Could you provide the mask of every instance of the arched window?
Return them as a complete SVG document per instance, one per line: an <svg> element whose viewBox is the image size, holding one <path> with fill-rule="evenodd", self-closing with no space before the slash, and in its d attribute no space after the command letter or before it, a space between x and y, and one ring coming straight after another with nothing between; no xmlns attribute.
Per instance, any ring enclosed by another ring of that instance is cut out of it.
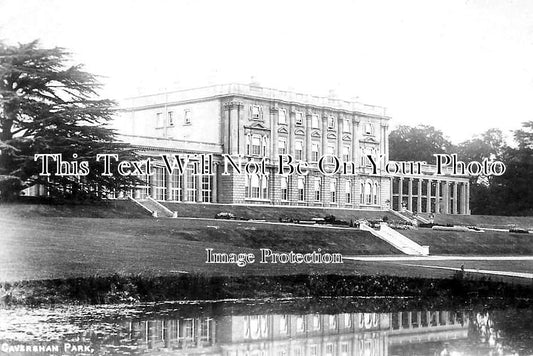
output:
<svg viewBox="0 0 533 356"><path fill-rule="evenodd" d="M259 178L257 174L253 174L252 176L251 174L251 197L256 199L260 197L260 185Z"/></svg>
<svg viewBox="0 0 533 356"><path fill-rule="evenodd" d="M378 203L378 183L376 182L374 183L373 196L373 204L377 205Z"/></svg>
<svg viewBox="0 0 533 356"><path fill-rule="evenodd" d="M268 199L268 181L267 176L262 176L261 178L262 194L262 198L264 199Z"/></svg>
<svg viewBox="0 0 533 356"><path fill-rule="evenodd" d="M315 177L314 182L314 195L315 201L320 201L321 199L321 177Z"/></svg>
<svg viewBox="0 0 533 356"><path fill-rule="evenodd" d="M289 196L288 195L288 177L284 176L282 176L281 179L281 199L285 201L288 200Z"/></svg>
<svg viewBox="0 0 533 356"><path fill-rule="evenodd" d="M337 180L336 178L332 178L330 182L330 192L331 202L334 203L337 201L336 191L337 189Z"/></svg>
<svg viewBox="0 0 533 356"><path fill-rule="evenodd" d="M351 204L351 182L350 180L346 180L345 182L345 186L346 202L347 204Z"/></svg>
<svg viewBox="0 0 533 356"><path fill-rule="evenodd" d="M305 178L303 177L298 177L297 185L298 189L298 200L300 201L304 201L305 199Z"/></svg>
<svg viewBox="0 0 533 356"><path fill-rule="evenodd" d="M250 135L246 135L246 154L249 155L251 154L251 140Z"/></svg>
<svg viewBox="0 0 533 356"><path fill-rule="evenodd" d="M365 187L365 203L368 205L372 204L372 186L370 182L366 182Z"/></svg>

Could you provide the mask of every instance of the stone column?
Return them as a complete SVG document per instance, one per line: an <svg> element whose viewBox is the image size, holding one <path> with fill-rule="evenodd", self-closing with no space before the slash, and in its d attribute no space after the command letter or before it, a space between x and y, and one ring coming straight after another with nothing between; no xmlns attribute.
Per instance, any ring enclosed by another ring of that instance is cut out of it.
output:
<svg viewBox="0 0 533 356"><path fill-rule="evenodd" d="M223 151L226 155L230 153L232 139L231 138L231 119L230 114L231 102L226 102L228 103L224 103L224 123L223 121L224 126L223 137L224 141L223 146Z"/></svg>
<svg viewBox="0 0 533 356"><path fill-rule="evenodd" d="M342 159L343 149L343 140L342 142L343 129L344 123L343 116L339 114L337 118L337 149L336 156L340 159Z"/></svg>
<svg viewBox="0 0 533 356"><path fill-rule="evenodd" d="M440 185L441 183L438 179L436 182L435 202L435 212L436 214L440 213Z"/></svg>
<svg viewBox="0 0 533 356"><path fill-rule="evenodd" d="M390 204L389 209L393 210L394 204L393 205L394 197L394 183L396 179L395 177L391 177L390 180L391 184L390 185Z"/></svg>
<svg viewBox="0 0 533 356"><path fill-rule="evenodd" d="M403 177L401 177L399 178L398 195L398 205L399 203L398 207L399 211L402 211L403 197Z"/></svg>
<svg viewBox="0 0 533 356"><path fill-rule="evenodd" d="M295 158L295 134L294 132L296 115L295 111L293 107L292 106L289 110L289 118L288 116L289 124L289 136L288 134L289 140L289 148L287 152L294 158Z"/></svg>
<svg viewBox="0 0 533 356"><path fill-rule="evenodd" d="M165 168L166 182L166 194L164 198L166 200L172 200L172 174L167 172Z"/></svg>
<svg viewBox="0 0 533 356"><path fill-rule="evenodd" d="M211 199L213 203L217 203L218 201L218 194L217 187L218 183L219 165L220 164L216 163L214 165L214 172L213 172L211 185L212 193Z"/></svg>
<svg viewBox="0 0 533 356"><path fill-rule="evenodd" d="M388 162L389 156L389 127L387 123L385 126L384 124L385 136L385 146L384 144L385 149L384 156L383 160L385 164Z"/></svg>
<svg viewBox="0 0 533 356"><path fill-rule="evenodd" d="M417 213L421 213L422 211L422 179L418 178L418 182L417 201Z"/></svg>
<svg viewBox="0 0 533 356"><path fill-rule="evenodd" d="M354 115L352 119L352 161L355 162L355 166L358 167L360 163L359 160L359 153L358 155L359 147L358 133L359 123L359 119Z"/></svg>
<svg viewBox="0 0 533 356"><path fill-rule="evenodd" d="M311 112L307 112L306 117L306 137L305 142L306 156L306 160L307 162L311 162L312 156L312 145L311 130L312 114Z"/></svg>
<svg viewBox="0 0 533 356"><path fill-rule="evenodd" d="M466 184L466 192L465 196L466 204L466 208L465 213L468 215L470 215L469 201L470 201L470 185L468 181Z"/></svg>
<svg viewBox="0 0 533 356"><path fill-rule="evenodd" d="M453 201L452 210L453 214L458 214L458 184L456 180L453 184Z"/></svg>
<svg viewBox="0 0 533 356"><path fill-rule="evenodd" d="M412 211L412 190L413 186L412 182L413 180L412 178L408 178L408 205L407 209L410 211Z"/></svg>
<svg viewBox="0 0 533 356"><path fill-rule="evenodd" d="M431 179L428 179L427 182L426 202L426 211L428 214L431 213L431 188L432 184Z"/></svg>
<svg viewBox="0 0 533 356"><path fill-rule="evenodd" d="M460 186L461 188L460 208L460 212L459 213L464 215L465 213L466 215L466 183L464 182L462 182Z"/></svg>
<svg viewBox="0 0 533 356"><path fill-rule="evenodd" d="M450 204L449 197L449 183L448 181L444 181L443 192L443 203L444 201L443 208L443 213L445 214L449 214L449 208Z"/></svg>
<svg viewBox="0 0 533 356"><path fill-rule="evenodd" d="M184 169L182 177L183 177L182 184L182 201L184 202L188 201L187 187L188 183L188 178L189 178L187 174L187 167L184 167Z"/></svg>
<svg viewBox="0 0 533 356"><path fill-rule="evenodd" d="M322 155L325 155L327 152L327 130L328 132L327 125L327 116L325 112L324 111L322 118L322 133L321 131L322 139Z"/></svg>
<svg viewBox="0 0 533 356"><path fill-rule="evenodd" d="M271 129L271 158L273 163L275 163L279 160L277 158L278 156L278 129L277 131L278 126L279 114L278 107L273 105L270 109Z"/></svg>

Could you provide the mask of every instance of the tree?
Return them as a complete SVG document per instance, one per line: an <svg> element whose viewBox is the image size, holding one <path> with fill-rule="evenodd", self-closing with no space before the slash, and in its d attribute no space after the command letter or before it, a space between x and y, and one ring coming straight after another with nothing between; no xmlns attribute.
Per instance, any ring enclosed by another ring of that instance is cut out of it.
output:
<svg viewBox="0 0 533 356"><path fill-rule="evenodd" d="M499 177L495 177L491 183L495 196L500 200L502 214L507 215L533 215L533 191L531 188L531 177L533 177L533 121L523 123L523 128L514 132L514 138L517 144L517 148L508 147L504 152L503 160L506 165L507 169L505 174Z"/></svg>
<svg viewBox="0 0 533 356"><path fill-rule="evenodd" d="M502 161L506 166L506 172L500 176L484 177L484 179L472 179L471 198L471 209L474 214L501 215L533 215L533 192L530 187L533 174L533 121L523 123L523 128L514 132L514 137L517 147L510 147L506 145L500 130L494 129L489 130L477 138L462 143L457 147L463 160L475 160L479 161L485 158L492 160L496 159Z"/></svg>
<svg viewBox="0 0 533 356"><path fill-rule="evenodd" d="M135 159L135 154L128 145L117 142L115 133L108 125L114 113L115 102L105 99L100 99L97 94L100 85L95 76L84 71L81 65L68 65L70 58L69 52L62 48L45 49L40 47L37 40L30 43L11 46L0 43L0 175L19 178L22 183L21 189L37 184L46 186L51 195L73 197L102 196L103 192L115 189L134 183L133 179L115 174L110 177L102 176L103 164L94 162L98 153L118 153L121 159ZM37 175L41 169L41 163L34 160L34 154L59 153L68 161L90 161L89 175L82 178L78 176L57 176L54 163L50 165L52 176L46 177Z"/></svg>
<svg viewBox="0 0 533 356"><path fill-rule="evenodd" d="M400 161L425 161L432 164L435 160L433 154L444 153L449 153L452 146L451 142L447 139L441 131L430 125L419 125L415 127L404 125L400 125L390 133L389 137L390 153L390 159Z"/></svg>

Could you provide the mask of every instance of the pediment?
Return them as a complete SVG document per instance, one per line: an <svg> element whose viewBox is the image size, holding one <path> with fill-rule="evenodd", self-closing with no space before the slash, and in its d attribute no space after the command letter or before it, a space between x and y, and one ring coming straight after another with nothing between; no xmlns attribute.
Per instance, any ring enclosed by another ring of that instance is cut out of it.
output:
<svg viewBox="0 0 533 356"><path fill-rule="evenodd" d="M270 130L265 125L259 122L255 122L248 126L245 126L245 128L255 130Z"/></svg>
<svg viewBox="0 0 533 356"><path fill-rule="evenodd" d="M320 132L318 131L314 131L311 133L311 137L320 138L321 136Z"/></svg>
<svg viewBox="0 0 533 356"><path fill-rule="evenodd" d="M336 139L337 137L335 133L328 133L327 136L328 139Z"/></svg>
<svg viewBox="0 0 533 356"><path fill-rule="evenodd" d="M296 134L294 135L300 135L304 136L305 134L304 130L300 129L296 129L294 133Z"/></svg>
<svg viewBox="0 0 533 356"><path fill-rule="evenodd" d="M285 127L282 127L278 128L278 133L281 133L288 134L288 132L286 128Z"/></svg>
<svg viewBox="0 0 533 356"><path fill-rule="evenodd" d="M349 135L344 135L342 138L343 141L351 141L351 136Z"/></svg>
<svg viewBox="0 0 533 356"><path fill-rule="evenodd" d="M379 143L375 138L371 137L366 137L360 140L360 142L361 142L373 144L377 144Z"/></svg>

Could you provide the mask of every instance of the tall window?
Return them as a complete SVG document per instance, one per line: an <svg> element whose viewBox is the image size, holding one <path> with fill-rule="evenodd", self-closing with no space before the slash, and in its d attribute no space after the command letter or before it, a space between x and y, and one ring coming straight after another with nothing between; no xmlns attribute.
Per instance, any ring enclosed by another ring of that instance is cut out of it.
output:
<svg viewBox="0 0 533 356"><path fill-rule="evenodd" d="M298 191L298 200L300 201L304 201L305 199L305 177L298 177L297 185Z"/></svg>
<svg viewBox="0 0 533 356"><path fill-rule="evenodd" d="M190 125L191 123L191 111L189 109L185 109L184 112L184 124L186 125Z"/></svg>
<svg viewBox="0 0 533 356"><path fill-rule="evenodd" d="M372 187L371 183L367 182L365 185L365 203L368 205L372 204Z"/></svg>
<svg viewBox="0 0 533 356"><path fill-rule="evenodd" d="M319 115L313 114L311 118L311 124L312 128L316 128L316 129L320 128L319 117Z"/></svg>
<svg viewBox="0 0 533 356"><path fill-rule="evenodd" d="M349 118L345 118L344 121L344 126L343 128L344 132L350 132L350 120Z"/></svg>
<svg viewBox="0 0 533 356"><path fill-rule="evenodd" d="M350 151L350 147L348 146L343 146L343 160L344 162L348 162L349 161Z"/></svg>
<svg viewBox="0 0 533 356"><path fill-rule="evenodd" d="M196 201L197 181L196 177L193 173L194 169L192 166L187 168L186 172L187 180L187 201Z"/></svg>
<svg viewBox="0 0 533 356"><path fill-rule="evenodd" d="M279 138L278 143L278 154L286 154L287 152L286 143L286 139L284 138Z"/></svg>
<svg viewBox="0 0 533 356"><path fill-rule="evenodd" d="M254 120L259 120L261 117L261 111L259 106L257 105L253 105L251 108L251 118Z"/></svg>
<svg viewBox="0 0 533 356"><path fill-rule="evenodd" d="M160 128L164 126L163 121L163 117L161 112L157 112L159 113L156 113L156 128Z"/></svg>
<svg viewBox="0 0 533 356"><path fill-rule="evenodd" d="M329 117L328 118L328 129L335 129L335 117L331 116Z"/></svg>
<svg viewBox="0 0 533 356"><path fill-rule="evenodd" d="M299 140L296 140L295 143L295 155L296 160L302 160L303 158L303 141Z"/></svg>
<svg viewBox="0 0 533 356"><path fill-rule="evenodd" d="M312 143L312 147L311 158L313 162L317 162L319 159L319 144L317 143Z"/></svg>
<svg viewBox="0 0 533 356"><path fill-rule="evenodd" d="M246 176L245 181L245 198L250 198L250 180L248 176Z"/></svg>
<svg viewBox="0 0 533 356"><path fill-rule="evenodd" d="M337 192L337 180L336 178L332 178L330 182L330 192L331 202L334 203L337 201L336 190Z"/></svg>
<svg viewBox="0 0 533 356"><path fill-rule="evenodd" d="M266 157L267 143L267 137L263 137L262 140L262 154L265 158Z"/></svg>
<svg viewBox="0 0 533 356"><path fill-rule="evenodd" d="M373 135L374 133L374 128L373 124L370 123L366 123L364 126L365 132L363 132L367 135Z"/></svg>
<svg viewBox="0 0 533 356"><path fill-rule="evenodd" d="M264 199L268 199L268 181L266 176L262 176L261 178L261 182L262 192L261 190L262 196L260 196Z"/></svg>
<svg viewBox="0 0 533 356"><path fill-rule="evenodd" d="M278 122L280 124L287 124L286 116L286 112L285 109L279 109L278 114L279 115Z"/></svg>
<svg viewBox="0 0 533 356"><path fill-rule="evenodd" d="M173 111L169 111L167 114L168 118L168 125L170 126L174 126L174 120Z"/></svg>
<svg viewBox="0 0 533 356"><path fill-rule="evenodd" d="M201 177L201 181L202 187L201 185L202 192L201 190L202 197L202 201L205 202L211 202L211 176L209 175L204 175Z"/></svg>
<svg viewBox="0 0 533 356"><path fill-rule="evenodd" d="M174 201L182 201L183 199L183 175L180 174L176 171L174 171L171 176L171 192L170 199Z"/></svg>
<svg viewBox="0 0 533 356"><path fill-rule="evenodd" d="M146 199L149 193L149 188L150 188L148 175L144 174L143 174L138 176L138 178L142 181L139 186L138 184L136 187L135 192L135 199Z"/></svg>
<svg viewBox="0 0 533 356"><path fill-rule="evenodd" d="M375 184L374 182L373 197L373 204L377 205L378 203L378 186L377 181Z"/></svg>
<svg viewBox="0 0 533 356"><path fill-rule="evenodd" d="M346 180L345 185L346 202L347 204L351 204L351 182L350 180Z"/></svg>
<svg viewBox="0 0 533 356"><path fill-rule="evenodd" d="M260 155L261 153L261 138L258 136L252 136L252 155Z"/></svg>
<svg viewBox="0 0 533 356"><path fill-rule="evenodd" d="M321 199L321 177L315 177L314 180L314 197L315 201L320 201Z"/></svg>
<svg viewBox="0 0 533 356"><path fill-rule="evenodd" d="M364 185L362 182L360 185L360 204L364 204Z"/></svg>
<svg viewBox="0 0 533 356"><path fill-rule="evenodd" d="M296 115L296 122L295 122L297 126L302 126L303 124L303 113L301 112L297 112Z"/></svg>
<svg viewBox="0 0 533 356"><path fill-rule="evenodd" d="M335 149L335 145L330 144L329 146L328 144L328 156L329 154L327 161L328 164L332 164L334 163Z"/></svg>
<svg viewBox="0 0 533 356"><path fill-rule="evenodd" d="M158 200L165 200L166 192L166 178L165 169L162 167L155 167L155 173L152 177L152 186L154 190L155 188L155 199Z"/></svg>
<svg viewBox="0 0 533 356"><path fill-rule="evenodd" d="M289 200L288 189L288 177L284 176L282 176L281 179L281 199L285 201Z"/></svg>
<svg viewBox="0 0 533 356"><path fill-rule="evenodd" d="M259 199L260 197L260 184L259 177L257 174L253 174L252 176L251 174L251 197L255 199Z"/></svg>
<svg viewBox="0 0 533 356"><path fill-rule="evenodd" d="M249 135L246 135L246 154L249 155L250 155L251 151L251 139Z"/></svg>

